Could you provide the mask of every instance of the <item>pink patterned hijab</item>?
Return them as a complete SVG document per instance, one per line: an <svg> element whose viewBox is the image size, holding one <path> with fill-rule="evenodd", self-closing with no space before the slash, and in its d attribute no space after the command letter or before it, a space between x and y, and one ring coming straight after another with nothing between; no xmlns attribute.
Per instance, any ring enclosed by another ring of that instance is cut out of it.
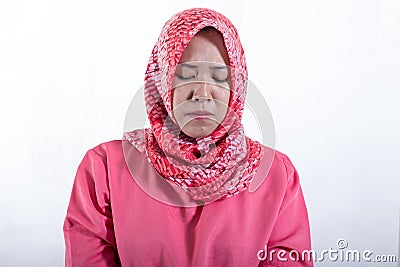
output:
<svg viewBox="0 0 400 267"><path fill-rule="evenodd" d="M168 181L177 185L194 199L209 202L233 196L247 189L255 174L263 154L263 145L245 136L243 126L241 122L245 101L247 86L247 68L243 49L241 45L237 31L229 19L217 12L206 8L195 8L183 11L171 17L164 26L150 57L145 76L145 97L146 109L151 127L143 130L135 130L124 133L123 139L128 141L140 151L146 154L148 160L162 177ZM193 138L182 133L173 116L172 103L172 86L175 70L185 49L194 35L206 27L213 27L221 33L228 53L231 75L231 94L228 110L224 120L212 134L202 138Z"/></svg>

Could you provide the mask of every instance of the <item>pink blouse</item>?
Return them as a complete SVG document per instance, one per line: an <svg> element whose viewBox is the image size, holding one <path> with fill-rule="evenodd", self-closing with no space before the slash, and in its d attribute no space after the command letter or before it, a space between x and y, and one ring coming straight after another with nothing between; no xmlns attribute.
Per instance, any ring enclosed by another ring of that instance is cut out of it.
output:
<svg viewBox="0 0 400 267"><path fill-rule="evenodd" d="M143 191L133 178L125 162L121 139L100 144L86 153L77 171L63 228L66 248L65 261L66 266L175 266L208 266L212 267L225 266L313 266L313 261L306 256L311 247L308 216L297 172L288 157L282 153L276 151L270 171L258 189L254 192L244 191L230 198L195 207L177 207L158 201ZM138 150L132 149L131 153L137 164L135 174L151 182L161 178Z"/></svg>

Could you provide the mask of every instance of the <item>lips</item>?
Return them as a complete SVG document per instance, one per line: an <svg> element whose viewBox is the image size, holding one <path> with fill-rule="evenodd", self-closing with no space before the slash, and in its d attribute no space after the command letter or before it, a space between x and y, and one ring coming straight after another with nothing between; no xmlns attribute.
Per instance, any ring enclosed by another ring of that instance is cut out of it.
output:
<svg viewBox="0 0 400 267"><path fill-rule="evenodd" d="M215 115L214 114L208 111L194 111L192 112L186 113L196 119L206 119L211 117Z"/></svg>
<svg viewBox="0 0 400 267"><path fill-rule="evenodd" d="M209 116L213 115L213 113L206 111L193 111L195 112L191 112L188 114L195 116Z"/></svg>

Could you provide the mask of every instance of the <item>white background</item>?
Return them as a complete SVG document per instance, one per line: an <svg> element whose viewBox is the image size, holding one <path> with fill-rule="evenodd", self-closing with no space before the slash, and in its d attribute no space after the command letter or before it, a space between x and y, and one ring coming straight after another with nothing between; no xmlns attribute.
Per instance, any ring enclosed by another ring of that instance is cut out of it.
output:
<svg viewBox="0 0 400 267"><path fill-rule="evenodd" d="M346 238L350 249L371 250L376 254L397 254L399 233L400 152L400 2L395 0L276 1L142 1L2 1L0 5L0 116L1 121L0 156L0 266L64 266L64 244L62 228L76 169L86 151L102 142L121 138L126 110L135 92L142 84L148 57L165 21L175 13L190 7L209 7L226 15L237 27L246 53L250 78L262 92L270 107L276 127L276 148L289 156L299 172L309 212L313 248L317 251L336 247L336 240ZM336 262L336 266L396 266L396 264L356 264ZM330 265L329 260L316 266Z"/></svg>

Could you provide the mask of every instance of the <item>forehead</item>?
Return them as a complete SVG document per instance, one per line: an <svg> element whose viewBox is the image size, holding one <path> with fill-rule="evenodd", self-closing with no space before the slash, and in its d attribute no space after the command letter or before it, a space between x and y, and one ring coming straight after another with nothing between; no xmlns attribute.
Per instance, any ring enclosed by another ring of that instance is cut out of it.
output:
<svg viewBox="0 0 400 267"><path fill-rule="evenodd" d="M190 62L198 61L213 62L221 64L229 65L229 60L227 51L222 35L216 30L211 31L200 32L193 37L184 51L180 59L179 63L187 62L192 61Z"/></svg>

